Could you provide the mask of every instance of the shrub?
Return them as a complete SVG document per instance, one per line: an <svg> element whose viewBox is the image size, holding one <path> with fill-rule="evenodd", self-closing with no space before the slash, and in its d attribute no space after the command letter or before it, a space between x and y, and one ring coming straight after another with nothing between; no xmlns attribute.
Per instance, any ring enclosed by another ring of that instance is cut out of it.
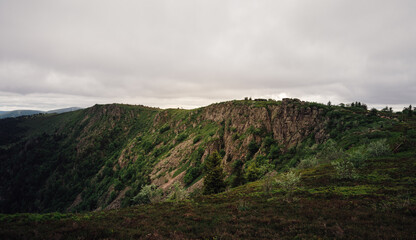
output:
<svg viewBox="0 0 416 240"><path fill-rule="evenodd" d="M276 184L286 191L286 200L290 201L291 199L292 201L292 196L295 189L296 189L300 182L301 176L300 174L297 174L292 170L289 171L283 174L276 180Z"/></svg>
<svg viewBox="0 0 416 240"><path fill-rule="evenodd" d="M185 185L189 185L202 174L203 168L200 166L195 166L197 167L192 167L188 169L184 177L184 181Z"/></svg>
<svg viewBox="0 0 416 240"><path fill-rule="evenodd" d="M254 181L260 178L262 174L261 175L261 170L254 161L250 161L247 165L245 171L245 177L247 180L248 181Z"/></svg>
<svg viewBox="0 0 416 240"><path fill-rule="evenodd" d="M299 183L301 178L301 176L300 174L296 174L293 170L289 170L289 171L281 175L280 178L277 179L276 182L282 189L289 192L295 190L295 189Z"/></svg>
<svg viewBox="0 0 416 240"><path fill-rule="evenodd" d="M124 187L123 183L121 182L117 179L116 178L114 189L117 191L121 191Z"/></svg>
<svg viewBox="0 0 416 240"><path fill-rule="evenodd" d="M370 143L367 148L367 152L369 156L373 157L377 157L389 155L391 152L391 150L388 144L387 143L386 139L383 139L373 142Z"/></svg>
<svg viewBox="0 0 416 240"><path fill-rule="evenodd" d="M357 178L357 176L355 168L353 163L347 158L342 158L331 163L335 169L336 170L337 178L342 179L353 179Z"/></svg>
<svg viewBox="0 0 416 240"><path fill-rule="evenodd" d="M188 198L189 198L189 193L181 186L179 182L175 182L173 185L173 190L169 197L169 200L179 202L177 201L182 201Z"/></svg>
<svg viewBox="0 0 416 240"><path fill-rule="evenodd" d="M275 184L274 183L274 177L273 175L275 174L268 174L264 179L263 187L263 191L267 194L270 195L272 192L273 188Z"/></svg>
<svg viewBox="0 0 416 240"><path fill-rule="evenodd" d="M239 139L239 137L240 137L238 133L234 133L232 136L233 141L237 141L235 140Z"/></svg>
<svg viewBox="0 0 416 240"><path fill-rule="evenodd" d="M265 137L263 141L263 145L267 152L269 150L271 146L275 143L275 140L270 136L266 136L268 137Z"/></svg>
<svg viewBox="0 0 416 240"><path fill-rule="evenodd" d="M199 146L197 150L191 153L190 158L190 160L193 162L197 162L195 163L199 164L202 157L205 151L205 149L203 147Z"/></svg>
<svg viewBox="0 0 416 240"><path fill-rule="evenodd" d="M177 143L179 143L183 141L188 137L186 133L182 133L178 135L176 139Z"/></svg>
<svg viewBox="0 0 416 240"><path fill-rule="evenodd" d="M301 160L298 165L297 168L301 169L310 168L318 165L319 163L318 159L314 156L312 156Z"/></svg>
<svg viewBox="0 0 416 240"><path fill-rule="evenodd" d="M259 149L259 147L255 141L254 140L252 141L248 144L248 156L247 156L249 160Z"/></svg>
<svg viewBox="0 0 416 240"><path fill-rule="evenodd" d="M158 131L162 134L167 131L170 130L170 125L166 125L162 127L162 128Z"/></svg>
<svg viewBox="0 0 416 240"><path fill-rule="evenodd" d="M195 144L200 141L202 137L200 135L196 136L193 140L193 144Z"/></svg>
<svg viewBox="0 0 416 240"><path fill-rule="evenodd" d="M159 202L162 200L163 194L163 190L156 187L155 185L151 184L152 185L147 185L143 187L137 195L133 198L133 202L137 204L137 203L142 204L150 203Z"/></svg>
<svg viewBox="0 0 416 240"><path fill-rule="evenodd" d="M117 198L118 194L114 191L112 191L110 195L110 197L108 201L108 203L111 203L112 202Z"/></svg>
<svg viewBox="0 0 416 240"><path fill-rule="evenodd" d="M340 158L344 156L344 152L338 147L336 142L334 140L330 139L324 144L322 151L318 154L318 156L317 157L325 162L330 162Z"/></svg>
<svg viewBox="0 0 416 240"><path fill-rule="evenodd" d="M269 163L267 158L263 155L258 155L255 160L251 160L247 162L245 172L245 178L249 181L254 181L259 179L265 175L266 173L271 171L275 167Z"/></svg>
<svg viewBox="0 0 416 240"><path fill-rule="evenodd" d="M150 152L154 147L154 144L149 141L145 140L147 141L144 141L141 143L142 147L144 150L146 154Z"/></svg>
<svg viewBox="0 0 416 240"><path fill-rule="evenodd" d="M279 146L275 145L273 145L270 147L270 151L267 157L267 158L272 160L274 159L278 159L280 154L280 150Z"/></svg>
<svg viewBox="0 0 416 240"><path fill-rule="evenodd" d="M365 152L362 148L360 149L355 150L348 154L348 160L353 164L355 168L359 168L363 166L363 165L367 159L367 157Z"/></svg>
<svg viewBox="0 0 416 240"><path fill-rule="evenodd" d="M226 155L226 153L225 149L221 149L219 153L222 158Z"/></svg>
<svg viewBox="0 0 416 240"><path fill-rule="evenodd" d="M232 164L233 170L233 174L231 180L231 187L236 187L241 185L245 183L245 179L243 174L243 170L242 170L244 163L239 159Z"/></svg>

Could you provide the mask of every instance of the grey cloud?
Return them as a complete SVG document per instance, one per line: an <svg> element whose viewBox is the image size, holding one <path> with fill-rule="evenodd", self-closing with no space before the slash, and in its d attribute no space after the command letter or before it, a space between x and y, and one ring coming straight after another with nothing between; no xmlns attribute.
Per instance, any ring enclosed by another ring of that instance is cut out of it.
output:
<svg viewBox="0 0 416 240"><path fill-rule="evenodd" d="M84 106L98 102L124 101L130 103L167 107L181 106L192 107L245 96L286 96L319 101L360 101L376 105L408 105L416 100L413 95L416 83L416 27L415 2L403 0L393 1L370 1L360 2L323 0L315 1L288 0L282 1L196 1L192 0L176 1L135 1L131 0L55 1L50 0L30 1L0 1L0 91L4 97L10 93L15 101L24 104L30 102L45 107L57 108L68 101Z"/></svg>

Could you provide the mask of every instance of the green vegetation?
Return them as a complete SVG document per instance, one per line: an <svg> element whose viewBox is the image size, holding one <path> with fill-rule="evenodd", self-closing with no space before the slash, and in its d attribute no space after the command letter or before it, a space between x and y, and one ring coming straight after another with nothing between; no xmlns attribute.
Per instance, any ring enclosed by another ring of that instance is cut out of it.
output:
<svg viewBox="0 0 416 240"><path fill-rule="evenodd" d="M281 175L280 178L277 179L276 182L282 190L286 191L286 198L288 201L292 200L292 196L298 185L300 183L301 175L296 173L292 170L289 171Z"/></svg>
<svg viewBox="0 0 416 240"><path fill-rule="evenodd" d="M204 180L204 189L203 193L206 194L210 194L217 193L221 192L225 190L224 176L223 169L221 165L221 158L217 151L215 152L209 156L205 163L206 175L205 179Z"/></svg>
<svg viewBox="0 0 416 240"><path fill-rule="evenodd" d="M73 214L18 214L0 215L0 238L5 239L15 238L26 239L50 239L60 234L61 239L144 239L152 237L158 239L307 239L414 239L416 224L416 181L414 177L416 172L415 151L405 151L386 157L369 158L367 164L357 172L361 177L352 182L337 178L331 164L323 164L317 167L300 170L300 181L293 188L291 201L287 201L287 191L275 184L267 194L264 187L266 179L244 185L216 195L203 195L183 201L169 201L136 206L115 210ZM283 178L283 175L276 175L276 179Z"/></svg>
<svg viewBox="0 0 416 240"><path fill-rule="evenodd" d="M148 239L216 239L331 239L335 238L356 239L415 239L416 205L416 121L412 106L397 114L387 109L368 111L366 105L358 102L339 106L303 102L291 99L282 101L247 100L215 104L194 110L171 109L163 110L139 106L117 105L95 106L85 110L62 114L34 116L0 120L0 211L7 214L0 214L0 239L48 239L52 238L71 239ZM271 119L283 108L288 115L276 126ZM114 206L123 208L115 210L104 210ZM17 214L17 212L35 212L32 214Z"/></svg>

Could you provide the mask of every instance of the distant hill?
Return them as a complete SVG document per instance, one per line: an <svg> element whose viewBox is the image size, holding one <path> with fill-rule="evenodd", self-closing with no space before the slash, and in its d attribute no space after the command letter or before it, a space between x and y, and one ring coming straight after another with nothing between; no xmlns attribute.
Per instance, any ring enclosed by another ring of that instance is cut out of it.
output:
<svg viewBox="0 0 416 240"><path fill-rule="evenodd" d="M59 113L57 114L61 113L70 112L82 109L78 107L71 107L69 108L65 108L53 110L48 111L45 113Z"/></svg>
<svg viewBox="0 0 416 240"><path fill-rule="evenodd" d="M32 110L24 110L4 111L0 111L0 119L9 118L13 118L17 117L24 116L32 115L42 113L62 113L74 111L81 109L82 108L74 107L69 107L71 108L67 108L52 110L48 111Z"/></svg>
<svg viewBox="0 0 416 240"><path fill-rule="evenodd" d="M7 118L12 118L22 116L32 115L36 114L43 113L43 111L33 110L13 110L15 111L3 112L5 113L0 113L0 119Z"/></svg>

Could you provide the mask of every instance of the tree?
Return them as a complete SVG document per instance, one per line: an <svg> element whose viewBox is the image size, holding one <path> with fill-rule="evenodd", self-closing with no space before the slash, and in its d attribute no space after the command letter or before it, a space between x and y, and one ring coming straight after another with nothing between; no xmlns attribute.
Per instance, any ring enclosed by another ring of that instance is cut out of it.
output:
<svg viewBox="0 0 416 240"><path fill-rule="evenodd" d="M245 183L245 179L243 174L243 170L242 170L244 163L239 159L233 163L233 172L234 176L231 181L231 185L232 187L236 187L241 185Z"/></svg>
<svg viewBox="0 0 416 240"><path fill-rule="evenodd" d="M378 110L376 108L372 108L370 111L369 116L377 116Z"/></svg>
<svg viewBox="0 0 416 240"><path fill-rule="evenodd" d="M224 176L223 169L221 166L221 158L218 152L214 152L214 153L210 155L205 164L206 176L204 180L204 189L203 193L206 194L212 194L221 192L225 190Z"/></svg>

